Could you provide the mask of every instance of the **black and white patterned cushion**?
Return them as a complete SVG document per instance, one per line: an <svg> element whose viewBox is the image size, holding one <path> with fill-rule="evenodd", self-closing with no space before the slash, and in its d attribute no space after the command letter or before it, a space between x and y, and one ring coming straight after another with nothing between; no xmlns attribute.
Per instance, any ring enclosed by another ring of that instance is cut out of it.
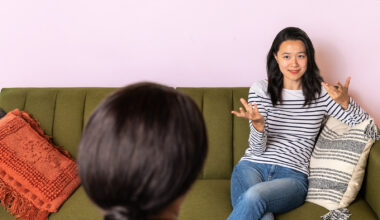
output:
<svg viewBox="0 0 380 220"><path fill-rule="evenodd" d="M344 210L355 198L360 190L365 170L366 163L370 149L377 137L377 129L372 119L369 119L355 126L351 127L334 118L330 117L327 121L319 136L312 154L310 164L309 187L306 200L324 207L329 210L336 210L341 214L342 218L336 219L347 219L349 215L344 214L349 210Z"/></svg>

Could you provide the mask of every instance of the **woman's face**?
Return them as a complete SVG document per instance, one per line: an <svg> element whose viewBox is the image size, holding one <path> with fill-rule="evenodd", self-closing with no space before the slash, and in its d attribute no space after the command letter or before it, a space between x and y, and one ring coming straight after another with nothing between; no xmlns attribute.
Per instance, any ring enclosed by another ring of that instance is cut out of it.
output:
<svg viewBox="0 0 380 220"><path fill-rule="evenodd" d="M299 40L287 40L282 42L278 51L274 56L277 61L279 68L283 75L284 79L284 88L289 89L301 89L302 85L302 77L307 69L307 59L305 46L303 42Z"/></svg>

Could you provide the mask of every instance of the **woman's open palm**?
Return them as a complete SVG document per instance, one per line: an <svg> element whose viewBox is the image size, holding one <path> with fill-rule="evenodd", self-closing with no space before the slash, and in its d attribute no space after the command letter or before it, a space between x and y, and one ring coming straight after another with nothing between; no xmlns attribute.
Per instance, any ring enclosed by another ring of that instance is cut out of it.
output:
<svg viewBox="0 0 380 220"><path fill-rule="evenodd" d="M252 103L250 103L248 104L246 100L243 98L240 99L240 100L243 105L245 109L245 110L241 107L239 108L240 112L234 111L234 109L231 113L238 117L243 118L245 118L252 121L253 124L257 130L262 131L264 130L264 125L265 121L263 116L262 116L258 110L257 104L255 103L253 108Z"/></svg>

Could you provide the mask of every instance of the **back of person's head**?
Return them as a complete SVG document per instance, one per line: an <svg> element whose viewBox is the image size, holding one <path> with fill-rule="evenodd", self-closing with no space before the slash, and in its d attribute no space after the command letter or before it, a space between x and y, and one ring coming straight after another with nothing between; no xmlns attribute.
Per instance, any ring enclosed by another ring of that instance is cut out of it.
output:
<svg viewBox="0 0 380 220"><path fill-rule="evenodd" d="M111 95L99 105L89 118L80 143L78 161L81 180L85 190L93 202L105 211L105 218L110 220L129 219L137 220L150 218L157 215L178 198L185 194L196 179L204 163L208 149L206 131L202 115L196 105L191 98L171 88L161 85L150 83L140 83L124 87Z"/></svg>
<svg viewBox="0 0 380 220"><path fill-rule="evenodd" d="M291 40L295 41L298 40L302 41L305 47L307 59L307 69L305 73L302 78L302 87L303 93L305 97L305 105L309 104L320 94L321 90L321 83L323 80L320 74L319 69L316 63L315 58L315 51L312 42L308 36L304 31L299 28L295 27L287 27L280 31L276 36L268 53L267 58L268 91L271 96L272 104L276 106L277 101L281 101L281 92L283 88L283 76L281 72L278 64L274 56L278 53L281 44L285 41Z"/></svg>

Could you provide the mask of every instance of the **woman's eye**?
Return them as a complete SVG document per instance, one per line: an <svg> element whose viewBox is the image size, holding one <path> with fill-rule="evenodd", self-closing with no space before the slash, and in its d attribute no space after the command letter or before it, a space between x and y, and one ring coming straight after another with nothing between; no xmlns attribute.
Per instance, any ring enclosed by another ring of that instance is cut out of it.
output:
<svg viewBox="0 0 380 220"><path fill-rule="evenodd" d="M307 56L303 55L300 55L297 57L301 58L305 58Z"/></svg>
<svg viewBox="0 0 380 220"><path fill-rule="evenodd" d="M282 58L286 59L289 59L289 56L285 56Z"/></svg>

